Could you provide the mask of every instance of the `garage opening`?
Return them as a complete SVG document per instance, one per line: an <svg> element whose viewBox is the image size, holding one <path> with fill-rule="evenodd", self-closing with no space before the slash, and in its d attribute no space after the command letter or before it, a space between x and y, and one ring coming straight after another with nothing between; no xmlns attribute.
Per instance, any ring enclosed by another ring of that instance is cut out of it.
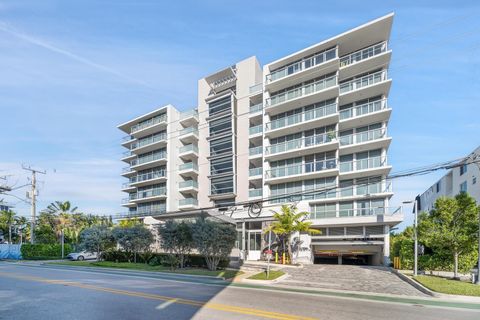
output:
<svg viewBox="0 0 480 320"><path fill-rule="evenodd" d="M338 257L336 256L320 256L318 255L314 257L314 264L338 264Z"/></svg>

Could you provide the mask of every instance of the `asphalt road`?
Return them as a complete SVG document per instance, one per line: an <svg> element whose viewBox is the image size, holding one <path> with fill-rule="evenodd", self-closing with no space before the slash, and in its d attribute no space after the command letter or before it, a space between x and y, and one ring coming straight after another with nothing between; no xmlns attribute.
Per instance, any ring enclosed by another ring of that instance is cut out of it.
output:
<svg viewBox="0 0 480 320"><path fill-rule="evenodd" d="M0 319L148 319L324 319L388 319L431 320L452 319L480 319L480 309L473 309L448 306L431 306L426 303L409 302L386 298L381 301L366 300L359 296L354 298L329 295L261 289L232 284L212 278L111 270L86 268L16 264L0 262Z"/></svg>

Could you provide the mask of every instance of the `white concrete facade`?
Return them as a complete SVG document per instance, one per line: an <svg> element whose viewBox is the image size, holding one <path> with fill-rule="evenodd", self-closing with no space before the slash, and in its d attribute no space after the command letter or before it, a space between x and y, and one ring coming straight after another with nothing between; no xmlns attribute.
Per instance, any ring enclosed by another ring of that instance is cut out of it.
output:
<svg viewBox="0 0 480 320"><path fill-rule="evenodd" d="M387 153L391 140L387 133L391 109L387 102L391 83L387 73L391 54L388 43L394 15L390 14L261 67L255 57L248 58L198 81L198 107L189 121L170 105L154 112L166 109L170 120L166 126L168 132L192 127L195 134L172 136L168 133L167 184L164 212L185 211L210 208L225 208L224 214L236 220L238 233L237 252L241 259L257 260L263 258L269 240L263 231L272 220L272 210L278 210L281 204L295 204L300 211L310 212L310 222L323 233L315 236L304 234L295 236L295 260L306 263L323 262L387 264L389 253L389 229L404 219L399 209L389 207L389 200L393 194L391 181L386 178L392 167L387 162ZM129 134L132 127L149 117L143 116L118 127ZM178 153L181 147L192 143L195 152ZM138 213L135 201L128 201L125 205ZM129 184L124 191L134 194L140 192ZM196 186L176 185L187 180ZM127 169L126 177L136 175ZM151 212L159 219L161 213ZM247 204L257 203L254 209Z"/></svg>
<svg viewBox="0 0 480 320"><path fill-rule="evenodd" d="M479 204L480 202L480 176L479 163L463 164L467 161L472 161L476 155L476 161L480 161L480 147L478 147L469 155L471 160L466 160L459 163L464 165L453 168L418 197L419 203L419 211L424 211L428 212L434 208L435 201L442 196L449 197L453 197L463 191L471 195Z"/></svg>

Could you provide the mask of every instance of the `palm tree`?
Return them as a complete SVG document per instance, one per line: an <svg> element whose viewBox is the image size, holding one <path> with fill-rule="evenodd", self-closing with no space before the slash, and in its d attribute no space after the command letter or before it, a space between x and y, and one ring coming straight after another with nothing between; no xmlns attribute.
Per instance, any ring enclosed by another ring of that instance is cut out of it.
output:
<svg viewBox="0 0 480 320"><path fill-rule="evenodd" d="M307 232L311 234L317 234L321 232L316 229L311 228L312 223L304 220L311 214L308 212L297 212L296 206L284 204L279 212L273 211L273 216L275 220L266 230L266 232L272 231L280 238L283 243L283 247L285 248L285 240L287 243L287 247L288 253L291 263L293 258L292 251L292 246L291 239L292 235L296 232Z"/></svg>
<svg viewBox="0 0 480 320"><path fill-rule="evenodd" d="M27 218L23 216L20 216L16 218L15 223L17 226L20 237L20 244L24 243L23 242L23 233L27 226L28 226L28 222Z"/></svg>
<svg viewBox="0 0 480 320"><path fill-rule="evenodd" d="M62 247L62 259L64 254L65 229L72 227L72 216L78 208L76 207L71 208L71 203L68 201L63 202L59 201L56 201L47 206L47 208L42 212L48 215L56 216L54 229L58 239L60 239Z"/></svg>
<svg viewBox="0 0 480 320"><path fill-rule="evenodd" d="M8 228L9 240L9 244L13 243L12 242L12 226L15 221L15 212L14 212L10 210L2 210L1 213L2 219L7 226Z"/></svg>

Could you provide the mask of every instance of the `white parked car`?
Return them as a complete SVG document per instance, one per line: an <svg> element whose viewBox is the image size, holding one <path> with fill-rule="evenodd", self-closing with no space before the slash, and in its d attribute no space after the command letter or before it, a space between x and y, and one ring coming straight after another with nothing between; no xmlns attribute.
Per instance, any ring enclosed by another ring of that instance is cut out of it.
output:
<svg viewBox="0 0 480 320"><path fill-rule="evenodd" d="M67 255L67 259L80 261L87 260L92 260L97 259L97 253L95 253L84 251L80 251L82 252L75 253L71 253Z"/></svg>

